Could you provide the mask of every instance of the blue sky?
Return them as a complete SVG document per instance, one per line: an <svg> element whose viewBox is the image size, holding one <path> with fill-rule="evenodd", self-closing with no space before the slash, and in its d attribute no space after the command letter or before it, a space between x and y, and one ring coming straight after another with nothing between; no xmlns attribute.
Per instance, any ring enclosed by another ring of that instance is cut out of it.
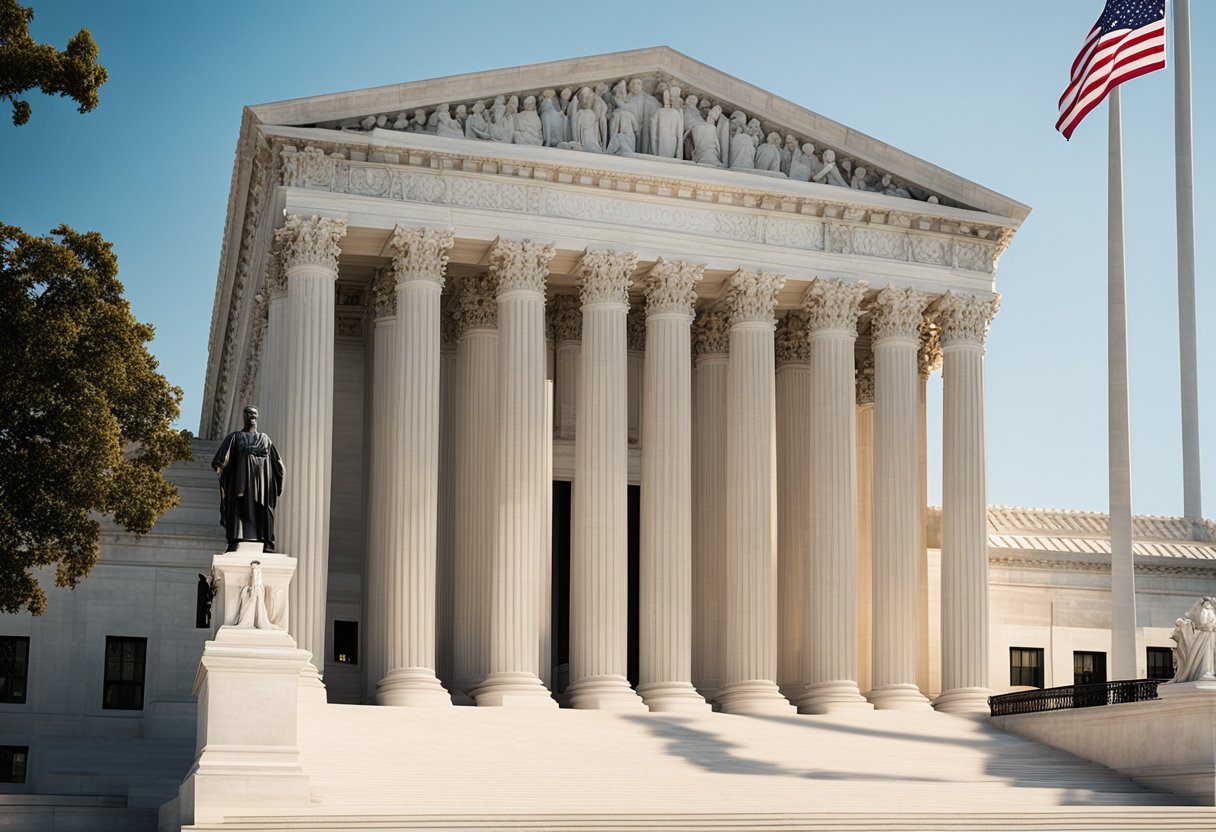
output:
<svg viewBox="0 0 1216 832"><path fill-rule="evenodd" d="M33 120L21 129L0 121L5 173L0 219L43 234L60 222L101 232L115 247L135 315L157 327L152 347L169 379L185 391L181 425L197 430L212 304L237 132L244 105L495 68L663 44L1026 203L1035 209L1001 261L997 279L1004 303L989 338L987 373L989 500L994 504L1106 510L1105 227L1106 113L1096 109L1067 143L1053 130L1056 103L1073 57L1102 6L1100 0L1025 0L1018 2L856 0L852 2L654 3L263 2L109 3L21 1L35 6L34 36L60 46L82 25L92 30L110 75L97 110L81 117L70 103L32 94ZM1125 181L1134 506L1137 513L1182 513L1177 334L1172 67L1124 85ZM1199 334L1205 517L1216 517L1216 393L1207 381L1216 370L1216 335L1205 323L1216 315L1212 229L1216 223L1216 92L1202 80L1216 78L1216 4L1193 1L1192 16ZM930 394L931 500L939 500L940 379Z"/></svg>

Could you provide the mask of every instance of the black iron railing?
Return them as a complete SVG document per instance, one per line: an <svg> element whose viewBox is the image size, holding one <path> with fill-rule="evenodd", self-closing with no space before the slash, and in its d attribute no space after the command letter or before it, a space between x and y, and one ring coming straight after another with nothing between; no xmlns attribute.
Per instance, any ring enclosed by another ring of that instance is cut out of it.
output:
<svg viewBox="0 0 1216 832"><path fill-rule="evenodd" d="M1158 699L1157 686L1163 680L1143 679L1084 685L1075 685L1012 693L989 697L988 701L992 716L1000 716L1137 702Z"/></svg>

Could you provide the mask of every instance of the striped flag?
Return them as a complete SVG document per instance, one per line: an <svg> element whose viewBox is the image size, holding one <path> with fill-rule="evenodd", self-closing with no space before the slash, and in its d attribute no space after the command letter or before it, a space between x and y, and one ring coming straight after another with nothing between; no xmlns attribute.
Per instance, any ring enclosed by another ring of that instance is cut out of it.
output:
<svg viewBox="0 0 1216 832"><path fill-rule="evenodd" d="M1084 117L1103 100L1109 91L1124 81L1165 67L1165 0L1108 0L1102 14L1092 28L1072 65L1070 82L1059 101L1059 118L1055 127L1068 139Z"/></svg>

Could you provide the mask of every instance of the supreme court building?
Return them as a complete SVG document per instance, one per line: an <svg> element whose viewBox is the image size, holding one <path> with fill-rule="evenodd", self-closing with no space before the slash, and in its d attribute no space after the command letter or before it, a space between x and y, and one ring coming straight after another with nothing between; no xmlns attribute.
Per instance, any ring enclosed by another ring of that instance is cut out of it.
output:
<svg viewBox="0 0 1216 832"><path fill-rule="evenodd" d="M105 795L151 811L174 794L195 751L195 672L207 638L206 577L223 543L209 458L253 403L287 467L276 549L296 559L288 603L290 636L312 657L300 676L301 700L322 708L301 719L299 744L318 804L336 805L359 788L344 767L370 782L398 764L375 744L408 722L410 744L425 735L455 745L454 705L474 706L505 733L557 709L785 718L894 709L928 713L934 736L971 723L932 712L985 712L992 691L1064 683L1074 652L1109 649L1109 556L1102 516L987 508L985 483L984 356L986 333L998 310L995 271L1029 207L663 47L252 106L243 115L222 249L196 462L171 470L184 499L144 540L106 530L101 565L82 587L88 606L54 593L44 623L0 615L0 631L25 639L31 702L65 676L79 675L35 721L0 703L0 747L24 748L21 794ZM1197 594L1216 594L1216 549L1164 518L1136 524L1142 650L1167 649L1169 626ZM139 660L139 713L93 713L112 689L88 640L104 629L120 663ZM941 510L927 503L926 390L930 374L942 372ZM107 757L84 746L88 737L125 751L129 775L106 777ZM778 789L746 806L800 806ZM1037 654L1038 678L1010 670ZM78 727L65 733L51 715L72 714ZM742 732L777 722L720 722ZM65 645L37 646L39 628ZM358 808L393 800L363 796Z"/></svg>

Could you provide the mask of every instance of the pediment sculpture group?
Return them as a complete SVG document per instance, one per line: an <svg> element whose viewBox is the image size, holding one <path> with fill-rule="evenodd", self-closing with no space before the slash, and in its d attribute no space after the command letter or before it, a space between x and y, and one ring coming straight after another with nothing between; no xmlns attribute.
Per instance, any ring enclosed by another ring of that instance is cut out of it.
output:
<svg viewBox="0 0 1216 832"><path fill-rule="evenodd" d="M546 89L538 95L506 95L456 105L454 111L450 104L380 115L340 124L345 129L386 129L515 144L552 147L618 155L637 154L693 162L705 166L757 172L793 180L825 184L905 198L922 198L936 204L938 197L904 187L889 174L872 172L848 159L838 159L832 149L817 150L814 145L791 134L764 133L760 120L736 108L728 112L724 104L692 94L683 95L680 88L660 79L650 94L641 78L578 88Z"/></svg>
<svg viewBox="0 0 1216 832"><path fill-rule="evenodd" d="M1216 678L1216 597L1202 597L1196 601L1183 617L1176 619L1175 627L1170 636L1174 643L1175 675L1172 682L1190 682Z"/></svg>

